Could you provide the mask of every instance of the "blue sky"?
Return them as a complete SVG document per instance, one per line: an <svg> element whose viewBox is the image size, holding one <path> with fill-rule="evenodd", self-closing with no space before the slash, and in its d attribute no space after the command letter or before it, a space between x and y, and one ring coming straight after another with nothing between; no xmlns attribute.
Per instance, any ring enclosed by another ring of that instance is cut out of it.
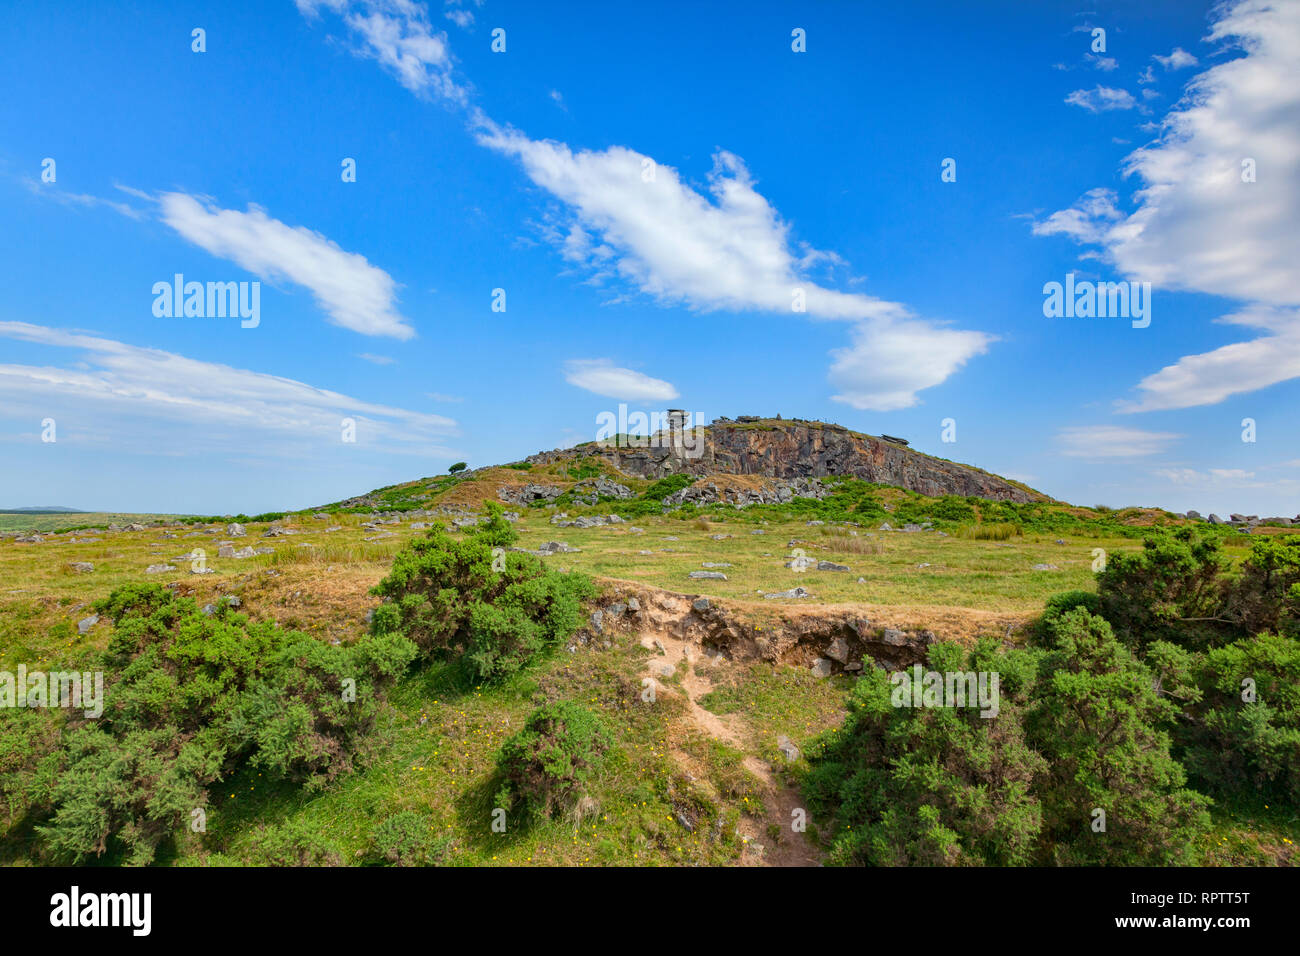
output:
<svg viewBox="0 0 1300 956"><path fill-rule="evenodd" d="M57 3L13 10L0 41L0 260L6 293L0 316L0 505L65 504L95 509L218 513L304 507L468 463L482 466L595 437L600 412L684 407L703 416L780 413L909 437L917 448L1019 478L1066 501L1292 515L1300 509L1300 284L1300 3L1120 3L654 4L287 0L253 4ZM1150 283L1150 319L1045 317L1044 285L1075 279ZM156 316L154 284L185 281L261 283L256 327L230 317ZM956 442L942 441L944 419L954 419Z"/></svg>

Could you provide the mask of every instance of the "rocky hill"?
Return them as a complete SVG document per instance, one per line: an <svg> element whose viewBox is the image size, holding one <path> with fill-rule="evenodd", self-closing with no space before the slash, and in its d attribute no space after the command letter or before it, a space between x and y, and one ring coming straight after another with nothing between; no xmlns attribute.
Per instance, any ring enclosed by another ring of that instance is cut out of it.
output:
<svg viewBox="0 0 1300 956"><path fill-rule="evenodd" d="M720 419L698 429L662 431L650 437L620 436L605 442L590 442L571 448L539 453L526 460L539 465L592 455L604 457L623 474L655 479L678 473L700 476L751 475L788 480L839 475L901 487L929 496L956 495L1019 502L1046 500L1045 496L1025 486L978 469L921 453L896 442L862 434L834 424L793 419Z"/></svg>

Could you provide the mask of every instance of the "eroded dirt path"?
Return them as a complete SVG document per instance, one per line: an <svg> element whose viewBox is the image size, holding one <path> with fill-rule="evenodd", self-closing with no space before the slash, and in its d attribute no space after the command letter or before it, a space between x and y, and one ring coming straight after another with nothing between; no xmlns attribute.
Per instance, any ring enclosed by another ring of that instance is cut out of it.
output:
<svg viewBox="0 0 1300 956"><path fill-rule="evenodd" d="M794 810L803 806L797 791L783 782L768 763L752 755L745 755L742 765L760 781L766 815L761 822L742 816L738 829L749 845L741 860L742 865L771 866L820 866L820 856L803 833L790 829ZM665 653L649 658L645 671L656 680L657 692L670 696L678 695L675 687L661 683L656 665L671 664L680 678L681 691L687 705L687 715L692 724L708 735L744 753L751 748L750 735L741 715L717 715L704 707L698 702L713 689L713 682L695 669L695 662L703 653L697 645L661 631L642 631L640 638L642 645L653 650L663 649ZM780 839L774 842L766 832L773 825L779 828Z"/></svg>

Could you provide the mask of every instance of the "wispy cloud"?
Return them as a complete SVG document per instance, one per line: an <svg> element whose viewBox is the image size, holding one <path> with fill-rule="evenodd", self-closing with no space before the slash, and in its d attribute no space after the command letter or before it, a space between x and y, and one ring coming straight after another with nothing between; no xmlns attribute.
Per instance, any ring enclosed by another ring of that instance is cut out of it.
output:
<svg viewBox="0 0 1300 956"><path fill-rule="evenodd" d="M1184 358L1139 382L1140 399L1120 406L1126 412L1210 404L1300 375L1300 292L1295 266L1300 257L1300 83L1300 5L1258 0L1240 0L1220 9L1207 40L1235 42L1246 54L1219 64L1191 79L1182 102L1162 120L1158 141L1127 156L1123 172L1142 181L1132 214L1120 214L1113 192L1093 189L1072 207L1034 225L1035 234L1065 234L1080 242L1099 246L1107 259L1129 277L1151 282L1155 288L1194 291L1233 298L1248 305L1220 321L1267 330L1268 336ZM1165 61L1170 69L1188 64L1189 54L1176 49Z"/></svg>
<svg viewBox="0 0 1300 956"><path fill-rule="evenodd" d="M1126 90L1098 85L1091 90L1079 89L1068 94L1064 101L1067 104L1079 106L1093 113L1116 110L1127 110L1136 107L1136 99Z"/></svg>
<svg viewBox="0 0 1300 956"><path fill-rule="evenodd" d="M77 352L67 362L44 365L0 364L0 404L8 410L31 407L116 448L156 445L165 426L179 428L188 448L211 446L275 457L301 454L303 447L334 448L339 444L343 417L357 422L356 444L381 446L384 451L444 457L439 443L457 431L454 419L369 402L284 377L193 359L158 349L138 347L95 335L18 322L0 322L0 337Z"/></svg>
<svg viewBox="0 0 1300 956"><path fill-rule="evenodd" d="M891 409L916 404L916 391L940 383L966 360L984 351L994 338L986 333L957 331L915 317L904 305L865 294L840 292L813 281L806 272L813 267L840 264L838 255L791 242L791 228L758 190L742 159L723 150L715 154L705 196L685 183L675 169L625 147L574 151L561 142L533 140L514 130L500 127L479 115L479 140L486 146L518 160L531 180L569 207L573 217L553 234L564 258L590 271L596 281L622 281L668 305L683 305L696 310L756 310L859 323L853 349L837 353L831 377L842 393L834 397L860 408ZM886 380L857 353L885 348L895 361Z"/></svg>
<svg viewBox="0 0 1300 956"><path fill-rule="evenodd" d="M415 337L415 331L396 310L397 283L383 270L370 264L363 255L345 251L327 237L305 227L293 227L271 217L262 209L251 204L246 212L224 209L184 193L172 192L159 195L160 219L184 238L220 258L226 259L270 282L284 279L308 289L332 323L366 335L391 337L405 340Z"/></svg>
<svg viewBox="0 0 1300 956"><path fill-rule="evenodd" d="M666 401L678 398L678 390L670 383L630 369L615 366L610 359L573 359L565 363L564 377L569 384L606 397L632 401Z"/></svg>
<svg viewBox="0 0 1300 956"><path fill-rule="evenodd" d="M464 86L453 78L453 62L445 33L433 30L426 7L412 0L295 0L299 11L309 19L317 19L324 10L341 17L358 45L353 51L359 56L376 60L407 89L421 96L436 96L462 105L468 97ZM473 16L464 10L450 10L446 15L460 26L468 26Z"/></svg>
<svg viewBox="0 0 1300 956"><path fill-rule="evenodd" d="M1112 425L1093 425L1062 428L1057 437L1062 455L1094 460L1130 459L1144 457L1165 451L1170 444L1182 436L1172 433L1147 431Z"/></svg>

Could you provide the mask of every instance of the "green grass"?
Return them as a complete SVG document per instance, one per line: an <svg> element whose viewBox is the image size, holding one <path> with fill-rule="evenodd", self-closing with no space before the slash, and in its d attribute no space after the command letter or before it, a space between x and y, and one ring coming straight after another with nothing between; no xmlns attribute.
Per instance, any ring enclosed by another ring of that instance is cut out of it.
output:
<svg viewBox="0 0 1300 956"><path fill-rule="evenodd" d="M186 516L150 513L142 514L127 513L77 512L73 513L0 513L0 531L29 531L48 532L107 527L114 523L125 525L138 522L144 524L181 518Z"/></svg>
<svg viewBox="0 0 1300 956"><path fill-rule="evenodd" d="M700 704L741 728L737 748L707 736L689 720L681 699L665 693L650 707L639 696L647 655L633 633L605 649L598 644L559 652L504 685L474 686L449 664L411 674L394 689L369 745L363 770L340 779L325 792L310 793L245 772L213 788L204 838L183 840L166 863L251 865L266 862L258 841L264 832L306 831L328 844L343 863L371 862L373 828L389 815L412 809L424 817L447 865L714 865L735 863L745 852L736 834L737 822L763 814L761 787L744 765L746 757L769 761L790 781L801 771L776 753L776 738L784 733L800 748L842 719L852 678L814 679L807 669L762 663L695 663L714 685ZM586 529L550 525L553 508L518 509L522 548L557 539L583 550L544 558L551 565L727 601L755 613L780 614L781 607L758 594L803 585L815 596L804 604L860 604L915 608L918 620L943 610L1035 615L1053 593L1095 589L1094 552L1138 549L1140 530L1123 522L1169 520L1134 510L1102 514L1058 505L1006 506L918 496L856 483L828 502L660 513L657 503L629 522ZM367 507L315 519L308 513L286 522L295 535L263 539L266 522L250 522L236 546L273 547L272 555L239 560L217 558L217 542L226 538L225 520L177 528L51 537L41 544L0 543L0 666L85 662L108 641L107 622L81 637L75 627L90 603L123 583L145 580L173 583L202 602L237 593L249 614L329 640L355 640L377 599L368 594L413 532L409 521L381 528L396 535L367 542ZM618 744L590 789L592 802L581 815L491 832L497 749L539 703L572 700L602 714ZM1237 865L1292 859L1298 832L1294 811L1245 805L1218 807L1207 851L1215 863ZM472 476L442 476L380 490L376 508L432 507L470 492L495 500L496 477L486 489ZM849 572L794 571L783 566L794 550L851 567ZM570 461L509 473L514 479L563 484ZM691 580L704 562L725 562L728 581ZM185 555L203 547L213 574L192 576ZM1252 538L1224 531L1227 554L1239 562ZM877 530L930 517L938 530L913 533ZM0 842L1 862L24 862L11 834ZM87 524L86 515L48 515L22 519ZM609 504L594 508L566 506L571 518L626 506ZM98 523L144 521L149 515L96 515ZM167 561L177 570L146 577L145 567ZM619 479L641 495L653 482ZM69 565L85 561L96 567L90 574L73 573ZM665 683L680 691L681 673Z"/></svg>

